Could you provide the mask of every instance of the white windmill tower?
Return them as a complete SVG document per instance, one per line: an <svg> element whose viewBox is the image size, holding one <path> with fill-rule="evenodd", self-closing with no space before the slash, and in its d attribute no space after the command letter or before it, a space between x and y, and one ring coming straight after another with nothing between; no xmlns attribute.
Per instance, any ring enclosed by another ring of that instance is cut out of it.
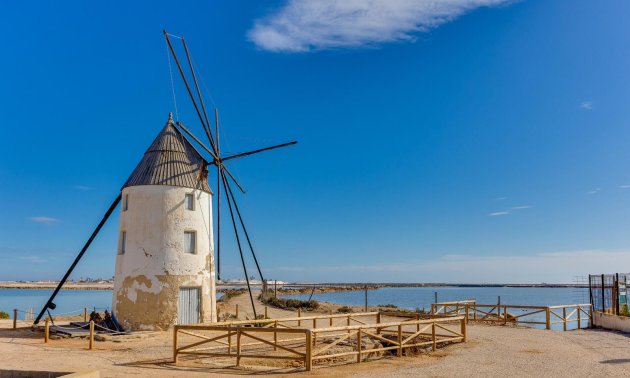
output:
<svg viewBox="0 0 630 378"><path fill-rule="evenodd" d="M212 216L212 196L207 177L207 163L175 126L171 114L165 126L147 150L142 159L122 188L122 194L117 256L116 261L112 309L123 328L138 329L167 329L172 325L216 321L216 300Z"/></svg>

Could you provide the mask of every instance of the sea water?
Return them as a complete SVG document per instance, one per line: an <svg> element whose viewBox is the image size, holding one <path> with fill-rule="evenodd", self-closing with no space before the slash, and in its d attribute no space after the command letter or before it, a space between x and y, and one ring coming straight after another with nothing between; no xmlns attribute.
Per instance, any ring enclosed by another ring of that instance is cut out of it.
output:
<svg viewBox="0 0 630 378"><path fill-rule="evenodd" d="M493 305L499 302L504 305L549 306L578 304L589 303L588 296L588 289L582 288L545 288L485 287L406 287L402 288L381 288L367 291L367 301L369 306L392 304L400 308L412 310L429 310L437 295L437 301L442 302L468 300L476 300L477 304ZM352 306L365 306L365 291L350 291L346 292L314 293L312 296L313 300ZM282 297L307 300L311 297L310 293L286 295ZM526 319L545 322L545 313L540 313ZM517 315L521 314L521 310L509 310ZM572 329L576 327L576 323L570 323L568 328ZM557 329L562 326L556 324L553 328ZM545 326L536 326L542 328Z"/></svg>
<svg viewBox="0 0 630 378"><path fill-rule="evenodd" d="M84 308L88 307L88 311L95 309L98 311L110 310L112 303L112 290L60 290L56 297L53 301L56 305L56 309L51 311L52 316L58 316L64 314L83 314ZM29 309L33 310L36 317L46 303L53 291L52 289L0 289L0 310L7 313L13 318L13 309L18 309L18 319L24 319L25 311ZM221 297L223 293L217 293L217 298Z"/></svg>
<svg viewBox="0 0 630 378"><path fill-rule="evenodd" d="M83 314L84 307L87 307L89 311L95 308L99 311L110 310L112 302L112 290L60 290L53 302L57 306L55 310L50 310L53 316L69 313L74 314ZM7 312L13 318L13 309L18 309L18 319L24 319L24 311L32 309L36 316L46 303L54 290L49 289L0 289L0 310Z"/></svg>

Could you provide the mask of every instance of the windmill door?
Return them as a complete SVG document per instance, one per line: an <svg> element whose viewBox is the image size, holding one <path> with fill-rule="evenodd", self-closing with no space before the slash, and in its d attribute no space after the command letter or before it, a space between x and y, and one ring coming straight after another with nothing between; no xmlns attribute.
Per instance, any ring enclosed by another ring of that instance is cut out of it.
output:
<svg viewBox="0 0 630 378"><path fill-rule="evenodd" d="M180 288L179 297L179 301L178 324L192 324L199 323L200 315L200 288Z"/></svg>

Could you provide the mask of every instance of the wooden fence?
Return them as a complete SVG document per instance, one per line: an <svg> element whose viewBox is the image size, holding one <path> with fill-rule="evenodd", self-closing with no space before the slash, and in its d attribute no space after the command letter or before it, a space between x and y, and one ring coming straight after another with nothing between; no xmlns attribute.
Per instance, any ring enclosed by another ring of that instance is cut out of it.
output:
<svg viewBox="0 0 630 378"><path fill-rule="evenodd" d="M563 331L566 331L568 324L576 323L577 329L592 326L592 309L590 304L579 304L552 306L493 305L479 304L473 301L464 301L462 302L445 302L432 304L430 312L434 315L457 315L464 316L467 320L508 324L509 323L513 324L533 326L538 325L544 325L546 329L551 329L553 324L562 324Z"/></svg>
<svg viewBox="0 0 630 378"><path fill-rule="evenodd" d="M179 355L186 355L200 357L228 357L236 359L236 365L240 366L242 358L289 360L301 361L307 370L311 370L314 361L325 360L329 361L350 356L356 357L356 362L360 362L371 356L391 350L396 351L396 356L402 356L404 351L413 348L430 348L434 350L441 344L466 341L466 322L464 316L432 319L411 319L381 322L381 313L360 313L349 315L343 314L293 318L268 319L256 321L242 321L219 323L211 325L175 325L173 336L173 361L177 364ZM341 321L345 325L331 326L334 320ZM317 328L319 320L319 325L327 324L325 328ZM373 316L376 322L369 322ZM289 324L298 322L303 325Z"/></svg>

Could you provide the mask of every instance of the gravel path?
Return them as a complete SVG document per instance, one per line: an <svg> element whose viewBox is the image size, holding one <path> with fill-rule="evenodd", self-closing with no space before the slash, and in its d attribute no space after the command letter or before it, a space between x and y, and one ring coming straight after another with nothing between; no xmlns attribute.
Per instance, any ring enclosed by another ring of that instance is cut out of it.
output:
<svg viewBox="0 0 630 378"><path fill-rule="evenodd" d="M438 351L413 357L391 358L357 364L317 367L311 373L299 373L298 376L319 377L450 377L473 376L496 377L630 377L630 335L598 330L571 331L567 332L471 324L468 328L468 343L451 345ZM105 341L95 343L95 351L86 351L87 341L72 339L53 340L48 344L43 343L42 334L26 328L27 323L19 323L26 327L16 331L9 329L11 320L0 320L0 376L8 370L75 371L98 369L103 377L134 376L171 377L176 376L193 377L200 376L266 374L255 368L237 368L218 369L207 366L196 367L174 366L169 363L172 351L172 332L160 332L146 339L135 339L122 342ZM248 296L243 295L230 300L226 307L231 309L237 303L245 316L250 305ZM293 312L269 308L269 315L273 317L295 316ZM287 376L284 370L267 372L273 376ZM258 302L262 314L264 306Z"/></svg>

